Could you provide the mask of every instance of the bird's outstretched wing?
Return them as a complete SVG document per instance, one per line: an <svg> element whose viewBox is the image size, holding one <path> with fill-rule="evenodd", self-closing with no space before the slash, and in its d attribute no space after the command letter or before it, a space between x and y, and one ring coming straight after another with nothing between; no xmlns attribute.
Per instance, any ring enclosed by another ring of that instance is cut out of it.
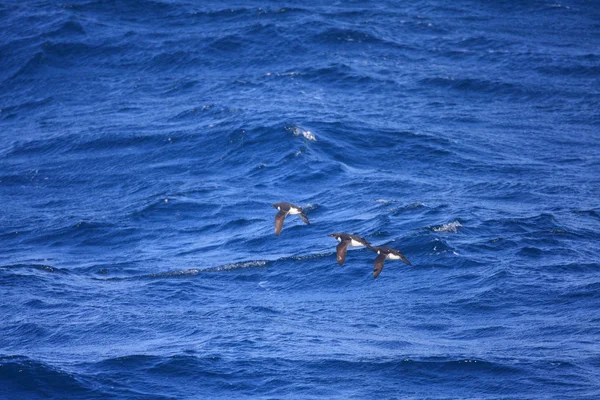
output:
<svg viewBox="0 0 600 400"><path fill-rule="evenodd" d="M302 219L306 224L310 224L310 223L307 217L303 211L302 213L301 211L300 216Z"/></svg>
<svg viewBox="0 0 600 400"><path fill-rule="evenodd" d="M412 266L411 262L401 253L398 250L398 255L400 256L400 260L404 262L406 264L410 266Z"/></svg>
<svg viewBox="0 0 600 400"><path fill-rule="evenodd" d="M341 267L345 261L346 257L347 249L350 243L350 240L343 240L336 246L337 260L338 263Z"/></svg>
<svg viewBox="0 0 600 400"><path fill-rule="evenodd" d="M283 227L284 221L287 215L287 212L281 211L280 211L276 214L275 219L275 235L279 235Z"/></svg>
<svg viewBox="0 0 600 400"><path fill-rule="evenodd" d="M379 254L375 259L374 263L374 267L373 274L374 278L377 278L381 272L383 268L385 260L387 256L386 254Z"/></svg>

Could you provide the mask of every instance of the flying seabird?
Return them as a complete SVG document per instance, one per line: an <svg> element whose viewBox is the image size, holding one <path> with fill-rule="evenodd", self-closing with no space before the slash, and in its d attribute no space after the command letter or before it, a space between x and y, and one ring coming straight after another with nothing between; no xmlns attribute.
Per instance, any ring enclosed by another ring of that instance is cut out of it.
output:
<svg viewBox="0 0 600 400"><path fill-rule="evenodd" d="M275 215L275 231L276 235L279 235L283 227L284 221L288 214L296 215L298 214L306 224L311 224L305 214L305 212L302 208L286 202L279 202L281 203L274 204L273 207L280 211Z"/></svg>
<svg viewBox="0 0 600 400"><path fill-rule="evenodd" d="M382 270L386 259L395 260L400 260L409 265L409 266L413 266L400 251L384 246L377 247L371 247L371 250L377 252L377 257L375 257L373 274L374 278L378 277Z"/></svg>
<svg viewBox="0 0 600 400"><path fill-rule="evenodd" d="M363 238L355 235L343 233L334 233L327 235L337 239L340 243L336 247L337 261L340 266L345 262L346 254L348 246L364 246L371 249L370 243Z"/></svg>

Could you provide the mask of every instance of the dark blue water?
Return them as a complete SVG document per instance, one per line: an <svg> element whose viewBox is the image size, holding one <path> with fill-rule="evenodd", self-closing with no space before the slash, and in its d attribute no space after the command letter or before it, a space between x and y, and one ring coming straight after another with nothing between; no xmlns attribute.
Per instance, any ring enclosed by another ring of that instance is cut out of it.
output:
<svg viewBox="0 0 600 400"><path fill-rule="evenodd" d="M402 398L559 399L600 399L600 7L596 1L510 1L338 2L77 1L4 1L0 8L0 399ZM326 235L338 231L359 234L374 243L400 249L414 266L388 260L379 278L372 278L374 254L365 248L350 248L345 266L336 265L335 240ZM306 208L311 226L290 215L280 237L274 236L274 203L285 200Z"/></svg>

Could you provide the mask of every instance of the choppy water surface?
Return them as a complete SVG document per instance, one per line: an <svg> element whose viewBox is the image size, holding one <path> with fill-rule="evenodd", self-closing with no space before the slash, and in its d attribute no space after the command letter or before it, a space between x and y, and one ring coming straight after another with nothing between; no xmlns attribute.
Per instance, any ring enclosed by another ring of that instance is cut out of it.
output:
<svg viewBox="0 0 600 400"><path fill-rule="evenodd" d="M469 2L295 2L83 1L64 3L11 1L0 4L0 202L0 397L10 399L67 398L71 399L294 398L532 398L600 398L600 260L600 117L600 7L591 1ZM345 266L336 265L335 241L326 234L338 231L360 234L375 244L399 248L414 265L389 260L379 278L372 279L374 254L365 248L350 248ZM274 202L288 201L307 208L311 226L290 215L280 237L274 236Z"/></svg>

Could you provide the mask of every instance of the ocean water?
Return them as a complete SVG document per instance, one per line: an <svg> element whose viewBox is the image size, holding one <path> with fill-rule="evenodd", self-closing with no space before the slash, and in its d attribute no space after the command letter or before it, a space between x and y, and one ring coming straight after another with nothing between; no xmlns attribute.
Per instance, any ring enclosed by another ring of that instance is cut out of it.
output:
<svg viewBox="0 0 600 400"><path fill-rule="evenodd" d="M328 2L135 0L7 1L0 3L0 399L332 399L598 399L600 395L600 7L596 1L350 1ZM337 266L332 232L356 233L375 244L400 249L413 265L388 260L378 279L372 277L374 253L364 248L350 248L345 265ZM290 215L279 238L274 235L274 202L287 201L306 208L311 226Z"/></svg>

